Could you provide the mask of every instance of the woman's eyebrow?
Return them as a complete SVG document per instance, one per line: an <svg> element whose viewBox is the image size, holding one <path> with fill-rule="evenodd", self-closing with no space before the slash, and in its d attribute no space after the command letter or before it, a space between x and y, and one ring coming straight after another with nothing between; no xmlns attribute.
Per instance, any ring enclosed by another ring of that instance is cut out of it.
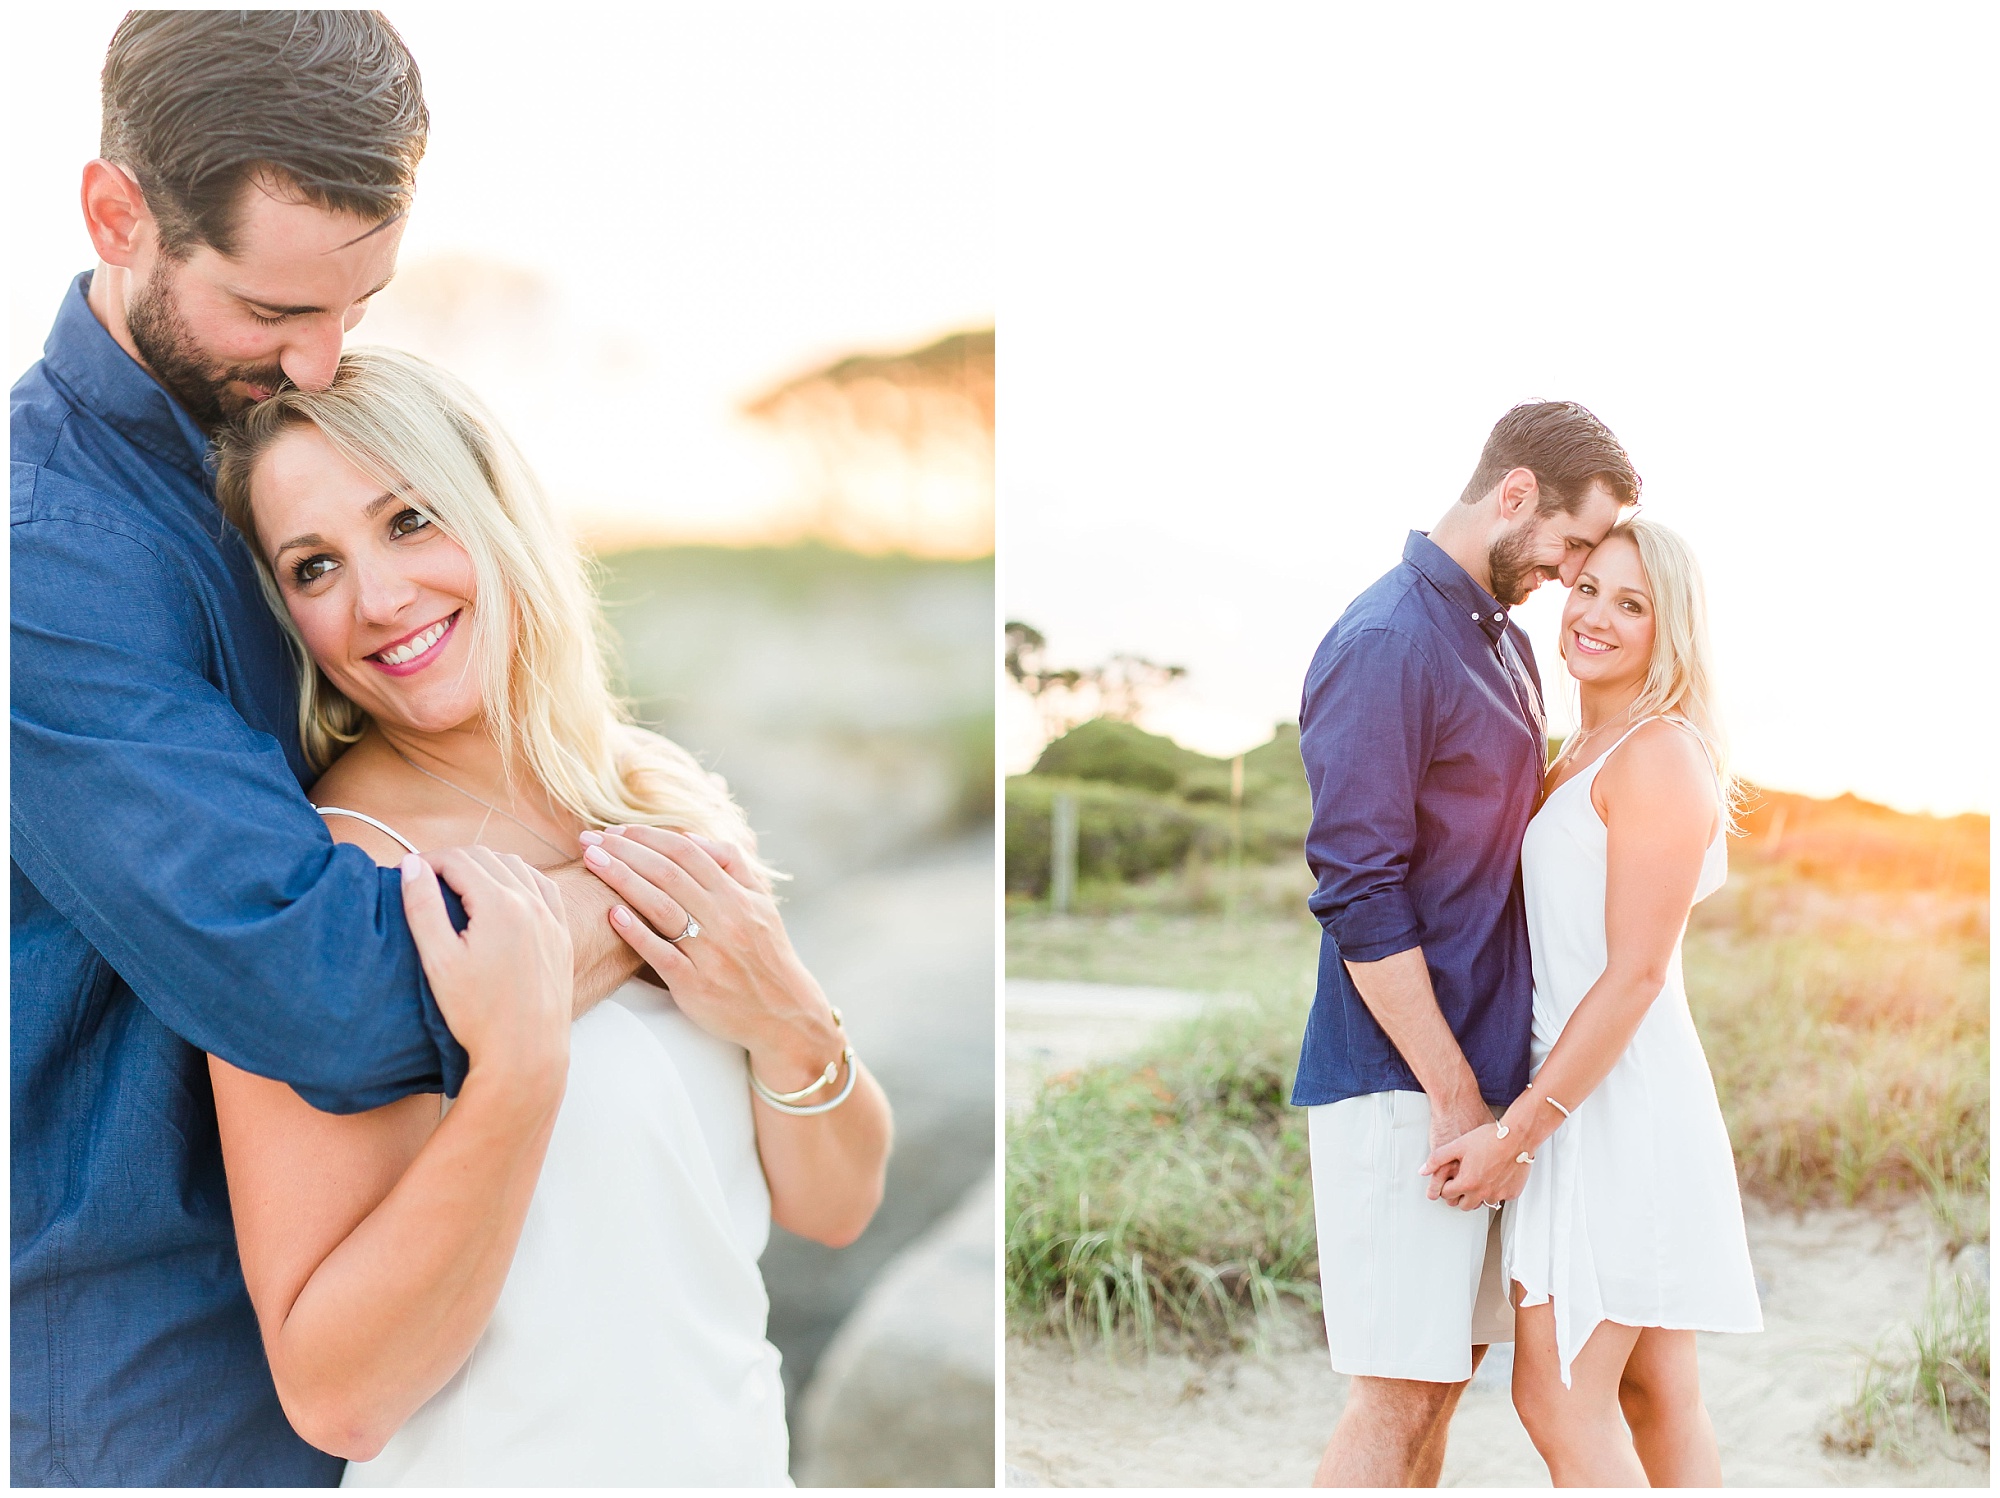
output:
<svg viewBox="0 0 2000 1498"><path fill-rule="evenodd" d="M276 547L273 555L282 555L285 551L302 546L319 546L327 544L322 536L317 533L305 533L285 541ZM388 505L396 501L398 497L394 492L384 492L369 503L364 510L364 517L372 519Z"/></svg>

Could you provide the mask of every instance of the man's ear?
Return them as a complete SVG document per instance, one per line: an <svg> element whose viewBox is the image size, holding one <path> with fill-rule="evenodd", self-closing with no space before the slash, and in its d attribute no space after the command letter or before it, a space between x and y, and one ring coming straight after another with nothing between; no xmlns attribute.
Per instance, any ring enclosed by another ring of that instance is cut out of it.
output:
<svg viewBox="0 0 2000 1498"><path fill-rule="evenodd" d="M1535 474L1529 468L1517 467L1505 474L1499 484L1500 493L1499 512L1502 519L1511 522L1517 519L1524 511L1532 513L1539 500L1539 485Z"/></svg>
<svg viewBox="0 0 2000 1498"><path fill-rule="evenodd" d="M100 260L106 264L130 270L157 244L157 225L137 180L123 168L100 158L87 163L82 174L81 203L88 232Z"/></svg>

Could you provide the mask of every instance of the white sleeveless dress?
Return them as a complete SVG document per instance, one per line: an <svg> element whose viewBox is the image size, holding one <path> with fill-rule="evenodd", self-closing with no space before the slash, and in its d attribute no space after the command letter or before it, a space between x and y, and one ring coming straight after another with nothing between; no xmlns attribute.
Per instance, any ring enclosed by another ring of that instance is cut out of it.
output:
<svg viewBox="0 0 2000 1498"><path fill-rule="evenodd" d="M1502 1212L1503 1272L1524 1287L1527 1306L1553 1302L1562 1379L1569 1386L1572 1363L1598 1324L1747 1333L1763 1329L1731 1148L1709 1068L1688 1008L1677 940L1664 987L1608 1076L1541 1145L1525 1188ZM1522 871L1534 980L1531 1074L1538 1074L1567 1020L1606 967L1607 829L1591 802L1590 786L1625 738L1552 793L1526 829ZM1726 880L1725 830L1719 827L1705 857L1694 898L1698 904Z"/></svg>
<svg viewBox="0 0 2000 1498"><path fill-rule="evenodd" d="M348 1464L342 1486L788 1486L788 1442L778 1353L765 1338L768 1304L758 1262L769 1233L769 1197L756 1146L744 1050L696 1027L661 990L634 979L574 1023L567 1088L511 1267L488 1325L461 1370L398 1431L375 1460Z"/></svg>

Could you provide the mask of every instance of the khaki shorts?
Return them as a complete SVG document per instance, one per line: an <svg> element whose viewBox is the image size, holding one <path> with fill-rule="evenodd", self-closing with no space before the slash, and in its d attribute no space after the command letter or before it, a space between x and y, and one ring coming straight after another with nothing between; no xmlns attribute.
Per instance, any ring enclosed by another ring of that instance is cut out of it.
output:
<svg viewBox="0 0 2000 1498"><path fill-rule="evenodd" d="M1430 1154L1428 1099L1423 1093L1396 1091L1365 1095L1307 1109L1324 1315L1333 1369L1344 1374L1454 1383L1471 1377L1471 1346L1513 1340L1513 1314L1502 1282L1500 1212L1483 1207L1467 1212L1427 1198L1428 1179L1417 1172Z"/></svg>

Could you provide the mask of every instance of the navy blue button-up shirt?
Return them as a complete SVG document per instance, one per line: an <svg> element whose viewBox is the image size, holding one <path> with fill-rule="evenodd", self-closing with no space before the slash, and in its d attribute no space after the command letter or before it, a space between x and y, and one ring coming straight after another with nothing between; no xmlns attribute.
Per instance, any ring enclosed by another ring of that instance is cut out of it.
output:
<svg viewBox="0 0 2000 1498"><path fill-rule="evenodd" d="M1312 794L1313 816L1306 852L1318 885L1309 903L1323 927L1317 991L1306 1029L1292 1102L1312 1106L1381 1091L1422 1091L1415 1074L1367 1009L1345 967L1421 946L1439 1007L1490 1103L1509 1104L1528 1083L1532 979L1519 869L1521 841L1536 802L1545 756L1543 707L1530 642L1501 606L1428 537L1412 531L1400 564L1356 598L1322 642L1306 677L1301 715L1301 750Z"/></svg>
<svg viewBox="0 0 2000 1498"><path fill-rule="evenodd" d="M292 667L243 540L221 520L204 477L204 434L98 324L86 303L87 273L70 287L40 361L13 387L11 410L11 1478L16 1485L334 1485L344 1464L300 1441L281 1414L239 1268L204 1052L287 1083L320 1108L350 1112L417 1091L456 1090L466 1063L427 990L402 914L398 874L332 839L303 796Z"/></svg>

